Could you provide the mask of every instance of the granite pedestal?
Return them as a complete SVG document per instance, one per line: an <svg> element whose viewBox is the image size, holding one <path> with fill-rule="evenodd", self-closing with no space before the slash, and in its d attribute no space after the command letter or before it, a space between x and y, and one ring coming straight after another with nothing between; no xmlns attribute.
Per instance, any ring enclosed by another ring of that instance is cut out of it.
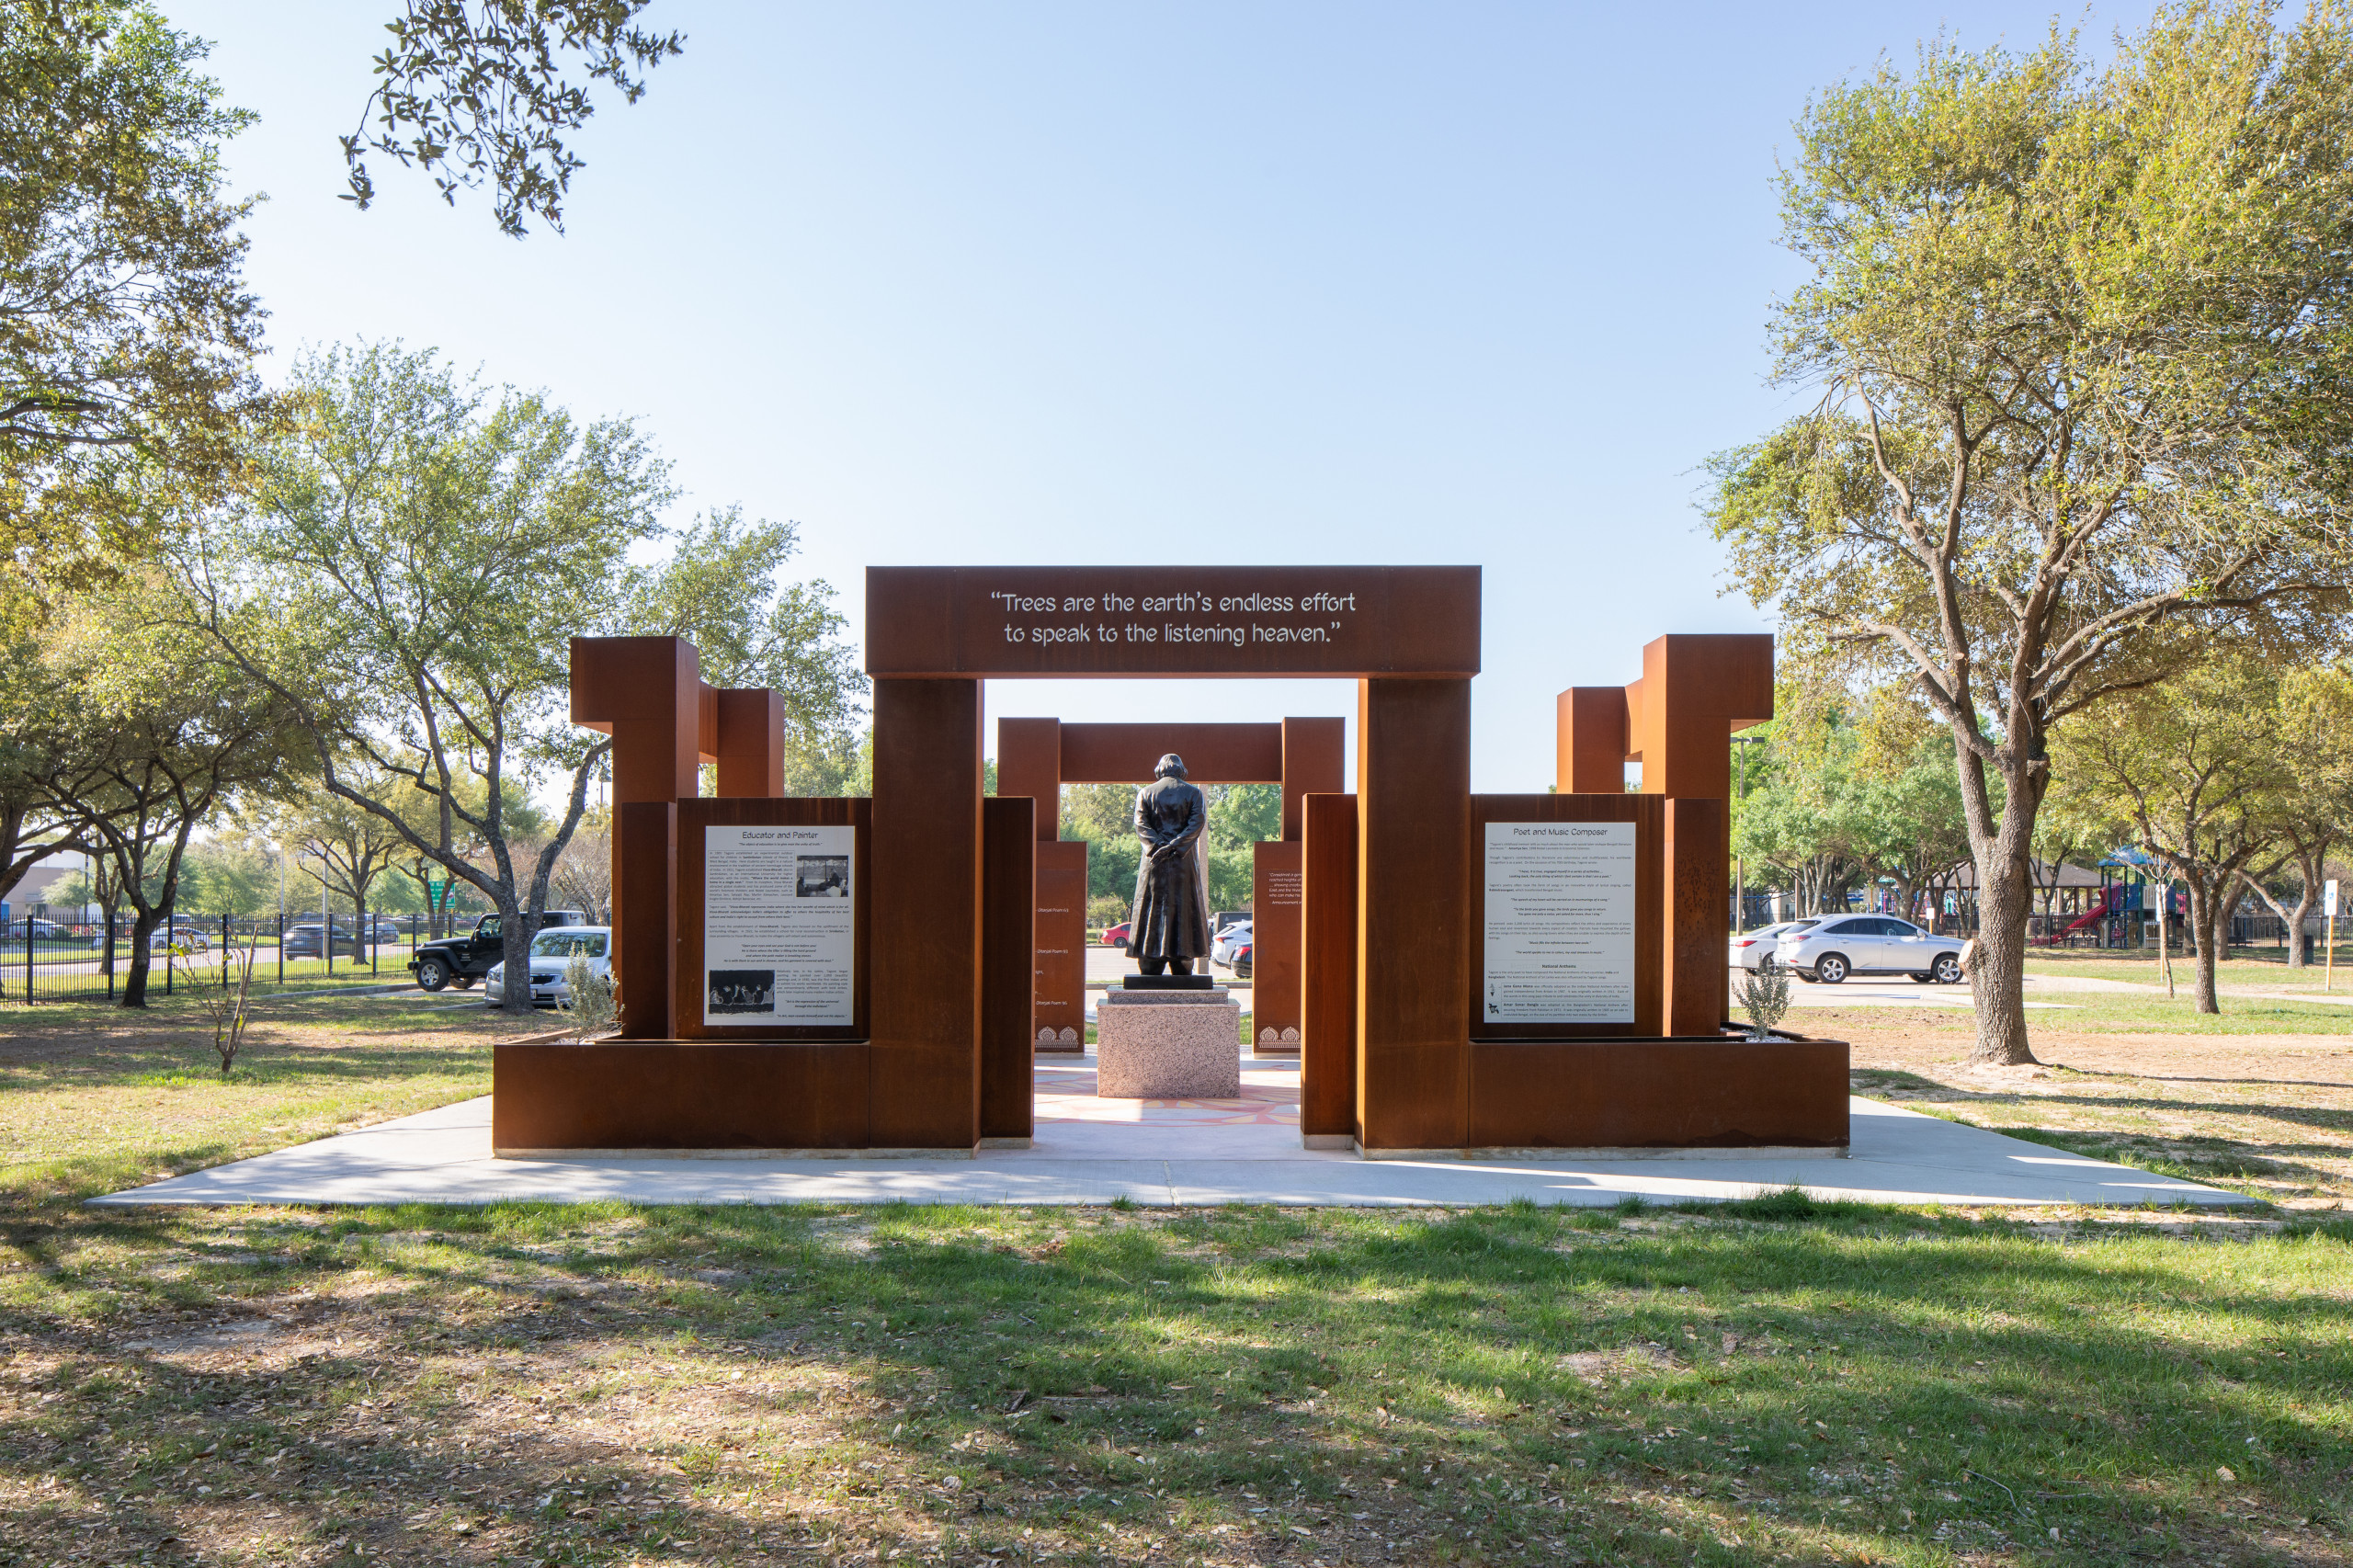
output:
<svg viewBox="0 0 2353 1568"><path fill-rule="evenodd" d="M1097 1097L1139 1098L1231 1098L1240 1096L1240 1005L1222 985L1206 990L1114 990L1107 993L1097 1009Z"/></svg>

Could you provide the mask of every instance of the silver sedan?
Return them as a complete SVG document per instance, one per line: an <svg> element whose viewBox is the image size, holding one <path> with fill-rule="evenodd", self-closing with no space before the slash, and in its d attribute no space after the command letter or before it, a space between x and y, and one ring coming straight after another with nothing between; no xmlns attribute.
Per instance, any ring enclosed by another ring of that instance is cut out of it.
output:
<svg viewBox="0 0 2353 1568"><path fill-rule="evenodd" d="M1772 967L1779 940L1781 937L1807 929L1819 923L1817 919L1803 919L1775 924L1751 932L1733 935L1730 939L1729 966L1753 971Z"/></svg>

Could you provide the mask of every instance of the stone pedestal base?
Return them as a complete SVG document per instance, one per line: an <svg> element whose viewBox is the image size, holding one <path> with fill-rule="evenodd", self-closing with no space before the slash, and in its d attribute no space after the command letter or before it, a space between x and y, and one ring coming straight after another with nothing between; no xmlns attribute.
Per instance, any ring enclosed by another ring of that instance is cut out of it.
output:
<svg viewBox="0 0 2353 1568"><path fill-rule="evenodd" d="M1208 991L1108 992L1097 1011L1097 1097L1146 1098L1230 1098L1240 1096L1239 1005L1222 986Z"/></svg>

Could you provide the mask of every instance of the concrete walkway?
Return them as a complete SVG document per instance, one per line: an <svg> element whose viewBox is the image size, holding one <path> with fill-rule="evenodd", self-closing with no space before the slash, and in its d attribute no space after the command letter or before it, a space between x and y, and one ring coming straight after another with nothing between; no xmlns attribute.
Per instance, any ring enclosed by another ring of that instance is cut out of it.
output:
<svg viewBox="0 0 2353 1568"><path fill-rule="evenodd" d="M1854 1099L1852 1156L1750 1156L1733 1150L1625 1158L1364 1160L1348 1152L1302 1150L1298 1140L1296 1062L1245 1056L1243 1097L1228 1101L1129 1101L1095 1098L1092 1056L1039 1059L1036 1138L1029 1150L982 1150L975 1158L806 1159L629 1157L502 1160L491 1156L488 1096L92 1200L102 1205L352 1204L628 1201L652 1203L957 1203L1211 1205L1235 1202L1340 1206L1485 1205L1524 1198L1539 1203L1607 1207L1631 1196L1656 1202L1736 1199L1799 1185L1817 1198L1914 1204L2225 1205L2248 1201L2234 1194L2077 1156L1869 1100Z"/></svg>

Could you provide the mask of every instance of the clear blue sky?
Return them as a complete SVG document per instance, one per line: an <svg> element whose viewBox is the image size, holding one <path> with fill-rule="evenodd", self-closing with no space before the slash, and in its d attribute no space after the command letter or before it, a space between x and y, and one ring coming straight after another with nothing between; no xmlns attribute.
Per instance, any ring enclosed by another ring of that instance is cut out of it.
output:
<svg viewBox="0 0 2353 1568"><path fill-rule="evenodd" d="M866 3L824 6L659 1L645 19L689 37L633 109L608 101L585 136L565 235L502 238L479 196L445 209L423 177L377 161L381 202L364 216L343 202L337 133L353 128L394 0L162 0L174 23L215 41L212 71L263 121L230 149L233 181L271 197L252 225L251 277L270 308L278 367L301 345L397 336L592 414L635 415L675 463L691 507L730 502L804 526L807 573L832 580L857 632L867 563L1471 562L1485 567L1484 673L1475 684L1474 788L1539 791L1552 780L1553 693L1638 676L1640 645L1660 632L1767 630L1745 601L1719 597L1719 557L1692 508L1703 458L1761 432L1799 404L1764 383L1768 305L1796 276L1775 243L1774 166L1807 94L1951 25L1967 44L2039 42L2053 13L2030 5L1605 6L1317 3L1165 6ZM1084 720L1354 714L1343 683L995 683L991 711ZM2139 5L2088 12L2087 33L2145 20Z"/></svg>

